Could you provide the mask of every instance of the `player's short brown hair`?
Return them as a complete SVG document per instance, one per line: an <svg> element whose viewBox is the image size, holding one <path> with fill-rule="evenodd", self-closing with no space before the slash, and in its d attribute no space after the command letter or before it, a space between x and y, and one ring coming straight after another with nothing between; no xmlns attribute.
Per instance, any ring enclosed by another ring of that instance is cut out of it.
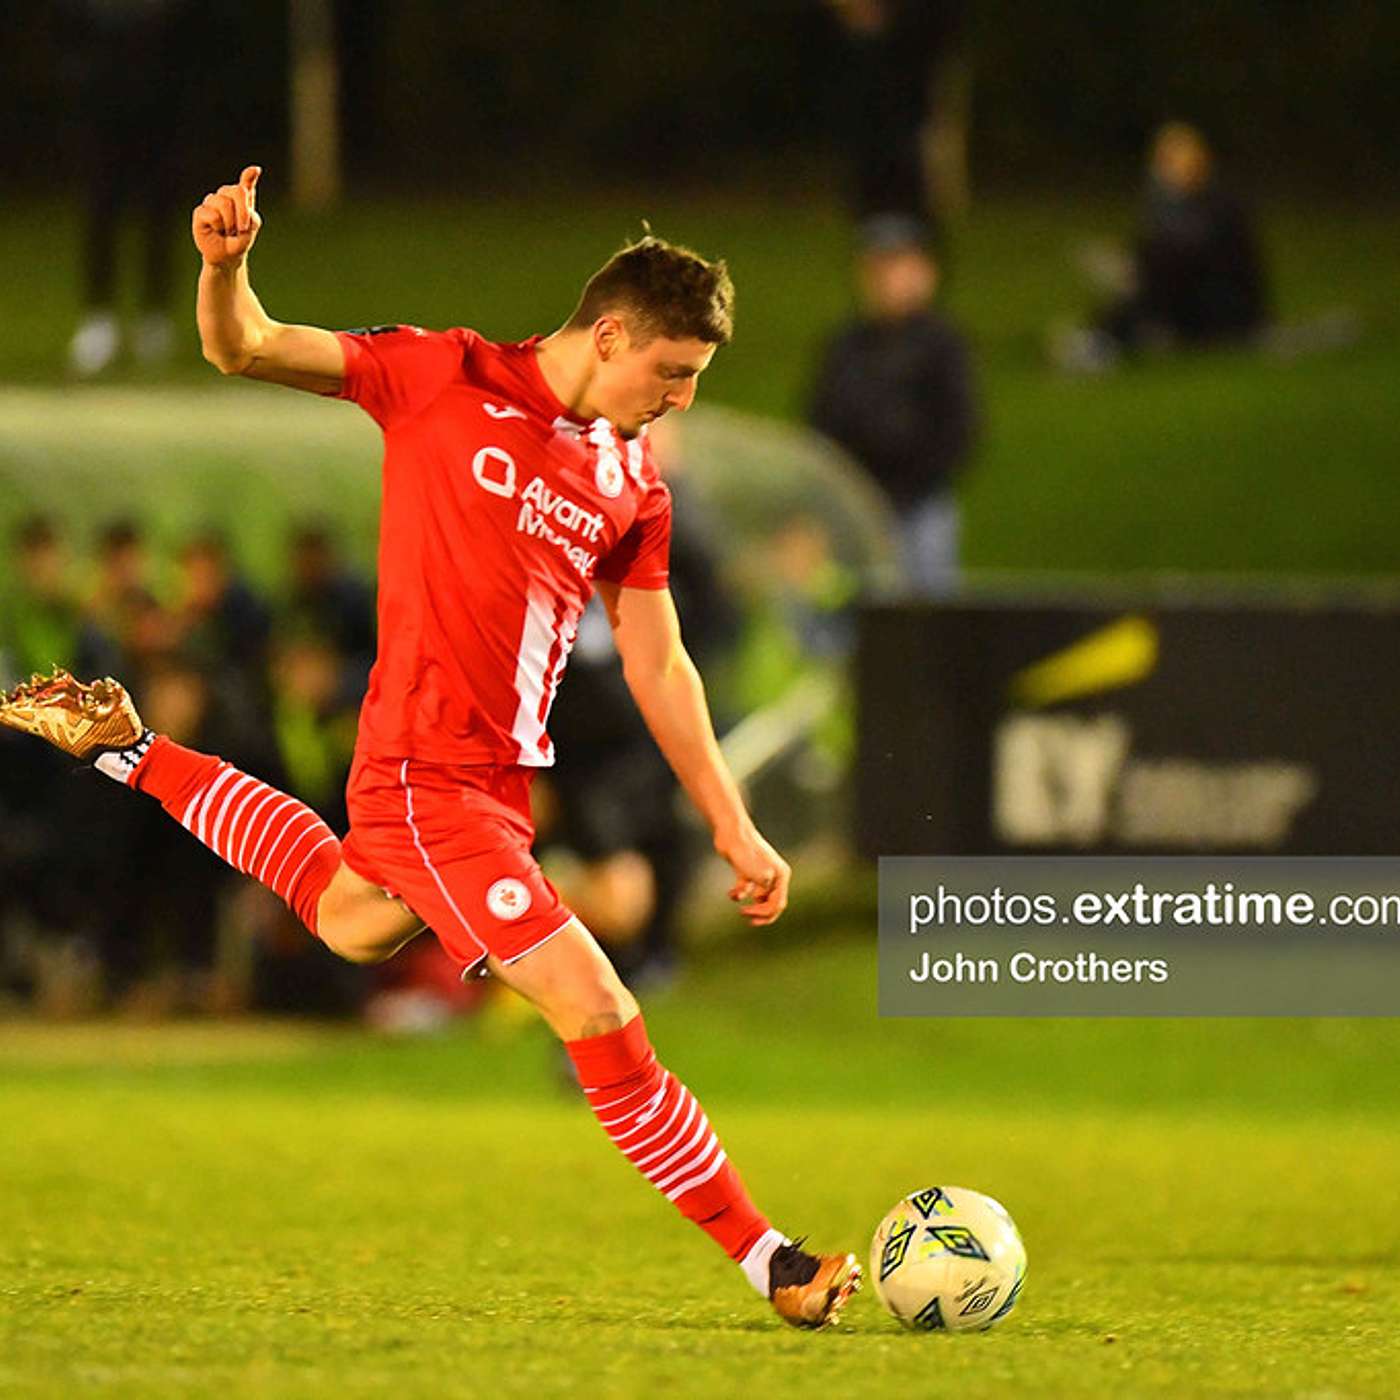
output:
<svg viewBox="0 0 1400 1400"><path fill-rule="evenodd" d="M568 325L568 329L588 329L602 314L620 314L628 323L629 332L644 342L659 335L674 339L695 339L722 346L733 337L734 287L724 260L710 261L691 250L649 234L619 250L607 263L590 277Z"/></svg>

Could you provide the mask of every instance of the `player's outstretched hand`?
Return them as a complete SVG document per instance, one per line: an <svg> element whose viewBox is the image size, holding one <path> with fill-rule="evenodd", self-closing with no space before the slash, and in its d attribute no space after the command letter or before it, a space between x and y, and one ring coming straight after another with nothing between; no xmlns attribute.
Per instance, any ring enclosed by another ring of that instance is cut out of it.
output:
<svg viewBox="0 0 1400 1400"><path fill-rule="evenodd" d="M729 897L740 905L740 912L753 925L767 925L775 921L786 907L791 874L790 866L750 823L746 829L731 836L716 836L716 850L734 869L736 880Z"/></svg>
<svg viewBox="0 0 1400 1400"><path fill-rule="evenodd" d="M240 262L251 248L261 226L261 219L256 210L256 186L262 171L257 165L244 168L237 184L223 186L206 196L193 212L192 229L194 241L207 265L219 266Z"/></svg>

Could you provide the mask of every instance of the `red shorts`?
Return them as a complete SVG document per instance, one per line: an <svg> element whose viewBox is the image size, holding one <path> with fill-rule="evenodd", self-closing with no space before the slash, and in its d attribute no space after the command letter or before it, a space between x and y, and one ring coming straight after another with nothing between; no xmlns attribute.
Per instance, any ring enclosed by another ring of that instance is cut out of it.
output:
<svg viewBox="0 0 1400 1400"><path fill-rule="evenodd" d="M528 793L534 771L523 767L455 766L400 759L380 759L357 753L346 790L351 830L343 845L343 857L351 869L406 903L434 931L448 955L468 970L492 954L504 963L519 959L557 933L574 917L530 853L534 832Z"/></svg>

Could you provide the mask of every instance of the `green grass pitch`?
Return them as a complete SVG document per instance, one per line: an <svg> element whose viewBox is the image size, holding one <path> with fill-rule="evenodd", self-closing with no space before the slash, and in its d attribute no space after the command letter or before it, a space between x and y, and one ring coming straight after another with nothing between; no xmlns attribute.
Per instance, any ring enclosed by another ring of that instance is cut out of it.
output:
<svg viewBox="0 0 1400 1400"><path fill-rule="evenodd" d="M1392 1184L1400 1137L1393 1073L1400 1031L1393 1022L879 1022L874 1013L874 947L846 922L824 930L808 908L785 930L737 935L704 951L689 978L648 1010L654 1041L701 1098L758 1200L784 1228L864 1251L878 1217L905 1190L937 1182L973 1185L1005 1201L1025 1234L1031 1266L1021 1305L995 1333L963 1336L906 1334L863 1292L837 1330L813 1336L789 1331L752 1294L732 1266L618 1157L581 1105L556 1088L547 1040L531 1030L504 1041L473 1027L438 1041L389 1044L357 1031L250 1025L165 1028L0 1026L0 1393L18 1396L371 1396L899 1395L1390 1396L1400 1367L1400 1214Z"/></svg>

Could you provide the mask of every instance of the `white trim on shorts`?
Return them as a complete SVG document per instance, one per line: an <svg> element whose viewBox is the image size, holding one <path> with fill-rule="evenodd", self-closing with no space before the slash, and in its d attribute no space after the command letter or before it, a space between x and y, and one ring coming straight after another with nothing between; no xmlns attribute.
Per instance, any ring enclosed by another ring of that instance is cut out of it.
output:
<svg viewBox="0 0 1400 1400"><path fill-rule="evenodd" d="M408 781L409 759L404 759L401 766L399 776L406 800L406 822L425 866L452 913L456 917L467 936L481 951L479 956L464 967L463 978L488 956L489 951L476 936L447 889L435 868L422 841L414 820L412 789Z"/></svg>

